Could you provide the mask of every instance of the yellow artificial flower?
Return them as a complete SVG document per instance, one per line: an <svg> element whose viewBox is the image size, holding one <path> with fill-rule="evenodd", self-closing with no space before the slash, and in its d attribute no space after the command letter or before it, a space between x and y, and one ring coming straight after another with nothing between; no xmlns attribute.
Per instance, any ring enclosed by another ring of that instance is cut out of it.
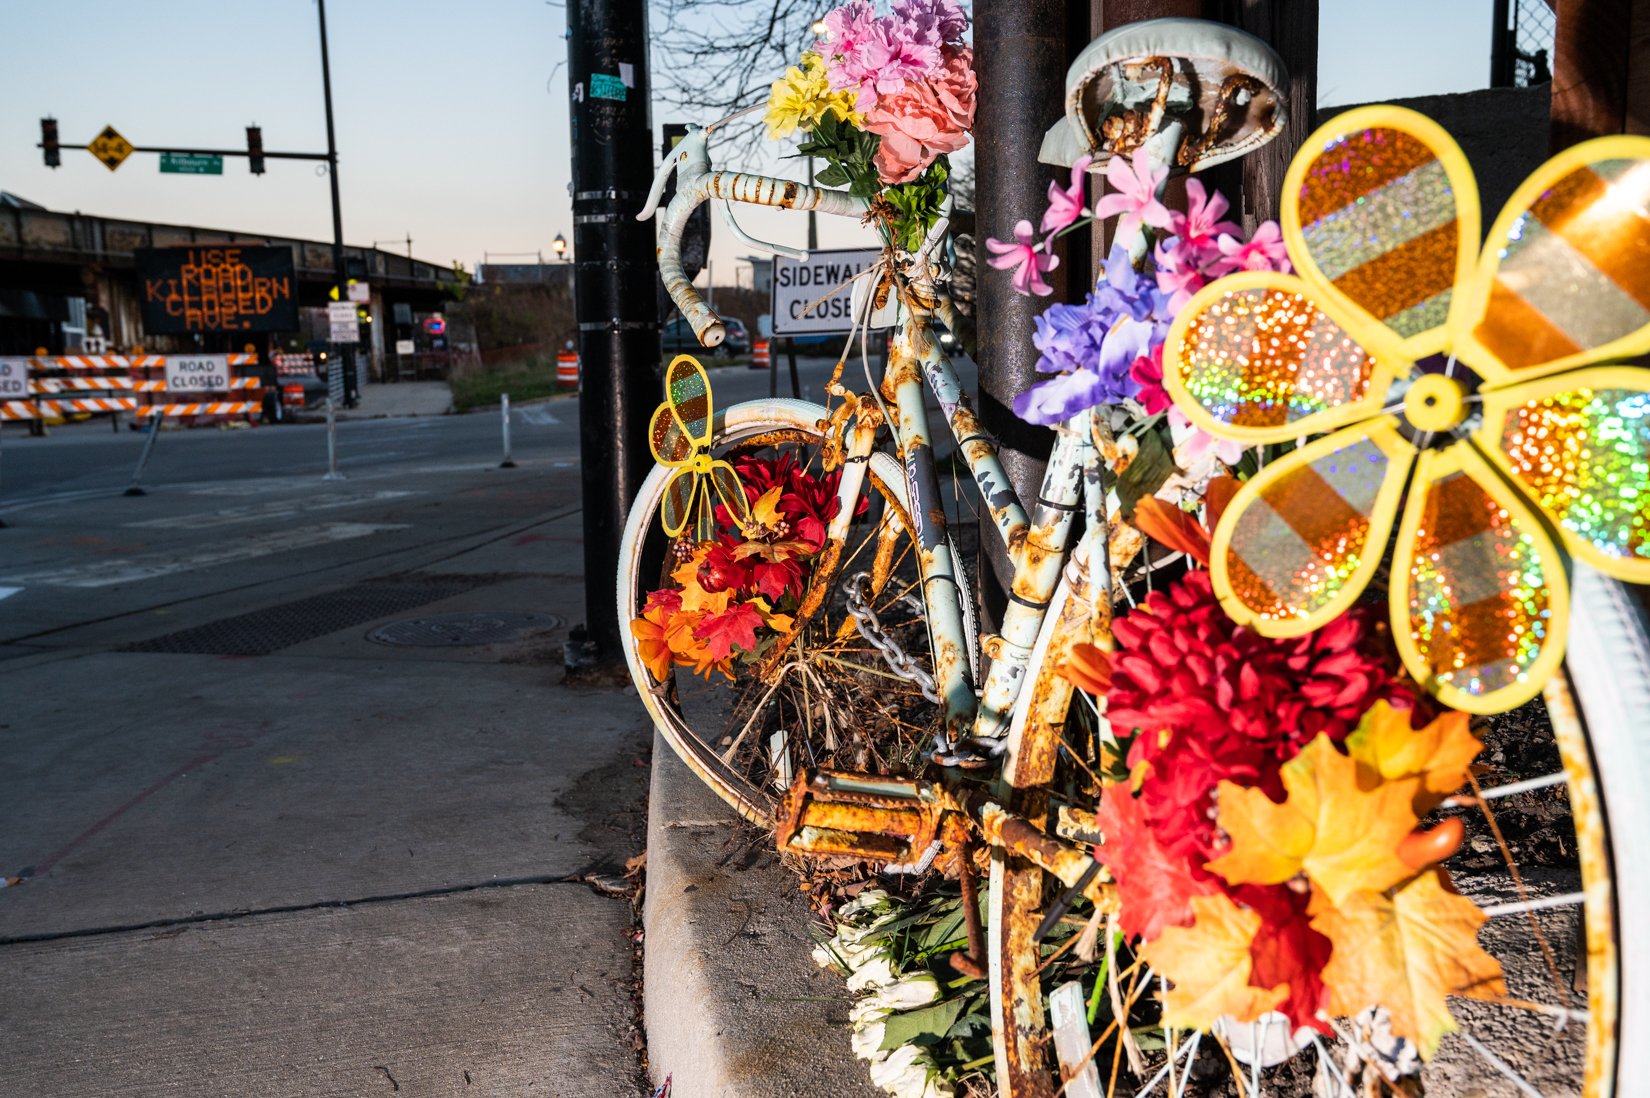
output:
<svg viewBox="0 0 1650 1098"><path fill-rule="evenodd" d="M1280 221L1296 274L1255 271L1216 280L1191 299L1170 328L1164 352L1164 382L1178 409L1213 437L1251 443L1280 443L1329 432L1266 466L1239 491L1222 515L1211 542L1211 581L1231 617L1267 636L1290 637L1321 627L1347 610L1374 577L1398 528L1388 596L1394 639L1410 675L1453 709L1500 712L1535 696L1563 657L1568 614L1564 548L1571 557L1625 581L1650 583L1650 370L1617 364L1650 348L1650 138L1610 136L1580 144L1544 163L1511 197L1480 252L1478 191L1466 158L1446 132L1424 116L1397 107L1366 107L1332 119L1302 145L1285 179Z"/></svg>
<svg viewBox="0 0 1650 1098"><path fill-rule="evenodd" d="M828 113L857 127L863 119L854 109L854 96L852 92L831 90L823 60L817 53L808 52L802 55L801 65L788 68L784 76L772 84L765 119L770 139L779 140L790 136L798 130L809 131Z"/></svg>

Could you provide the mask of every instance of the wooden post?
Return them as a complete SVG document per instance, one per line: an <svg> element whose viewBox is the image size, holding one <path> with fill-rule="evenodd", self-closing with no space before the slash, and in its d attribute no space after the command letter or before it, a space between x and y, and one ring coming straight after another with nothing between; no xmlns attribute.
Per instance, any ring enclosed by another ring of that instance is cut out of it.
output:
<svg viewBox="0 0 1650 1098"><path fill-rule="evenodd" d="M1650 57L1643 56L1650 4L1647 0L1559 0L1557 7L1551 106L1550 147L1555 152L1592 137L1627 132L1644 132L1647 123L1645 99L1650 73ZM1632 131L1629 127L1630 88L1638 97Z"/></svg>
<svg viewBox="0 0 1650 1098"><path fill-rule="evenodd" d="M1271 142L1234 163L1216 167L1207 183L1225 188L1237 185L1242 197L1234 201L1234 213L1241 211L1241 221L1246 232L1251 234L1259 223L1278 217L1283 179L1294 153L1316 126L1317 67L1319 12L1318 0L1209 0L1207 16L1241 28L1268 43L1278 53L1291 80L1287 101L1290 114L1289 124Z"/></svg>

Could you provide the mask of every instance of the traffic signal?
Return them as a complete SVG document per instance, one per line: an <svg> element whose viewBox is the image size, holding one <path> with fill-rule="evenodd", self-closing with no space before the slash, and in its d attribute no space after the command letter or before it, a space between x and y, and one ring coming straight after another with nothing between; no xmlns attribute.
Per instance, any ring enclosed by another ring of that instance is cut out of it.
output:
<svg viewBox="0 0 1650 1098"><path fill-rule="evenodd" d="M41 146L43 150L45 166L56 169L60 166L60 156L57 121L52 118L42 118L41 123Z"/></svg>
<svg viewBox="0 0 1650 1098"><path fill-rule="evenodd" d="M250 170L252 174L261 175L265 173L264 153L260 126L247 126L246 133Z"/></svg>

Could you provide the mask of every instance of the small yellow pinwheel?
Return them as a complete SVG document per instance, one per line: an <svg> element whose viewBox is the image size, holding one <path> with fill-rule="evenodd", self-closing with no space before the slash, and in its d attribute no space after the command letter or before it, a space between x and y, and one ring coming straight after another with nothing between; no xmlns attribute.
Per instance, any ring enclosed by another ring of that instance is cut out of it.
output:
<svg viewBox="0 0 1650 1098"><path fill-rule="evenodd" d="M1415 111L1371 106L1340 115L1307 139L1286 176L1280 222L1298 276L1258 271L1217 280L1193 297L1171 328L1164 354L1165 386L1185 416L1218 438L1275 444L1330 432L1263 467L1227 507L1212 540L1211 578L1229 614L1267 636L1299 636L1347 610L1378 570L1402 506L1389 598L1394 637L1409 673L1451 707L1482 713L1503 711L1534 697L1562 660L1568 616L1566 567L1542 513L1570 555L1619 579L1650 582L1650 369L1606 364L1650 351L1650 137L1606 137L1575 146L1544 163L1512 195L1479 253L1479 201L1464 154L1444 130Z"/></svg>
<svg viewBox="0 0 1650 1098"><path fill-rule="evenodd" d="M749 523L749 507L744 487L736 471L727 461L712 457L710 450L713 419L713 399L708 379L702 365L689 355L679 355L671 361L665 373L666 399L656 410L649 425L649 444L657 462L674 470L666 484L660 520L668 537L680 537L692 524L695 541L710 541L716 537L715 500L720 500L737 526Z"/></svg>

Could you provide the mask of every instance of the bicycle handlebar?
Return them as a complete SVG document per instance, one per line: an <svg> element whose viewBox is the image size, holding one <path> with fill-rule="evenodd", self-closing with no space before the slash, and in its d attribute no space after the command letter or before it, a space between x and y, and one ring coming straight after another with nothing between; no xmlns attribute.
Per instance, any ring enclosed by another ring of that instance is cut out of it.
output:
<svg viewBox="0 0 1650 1098"><path fill-rule="evenodd" d="M661 238L658 249L659 270L667 291L694 331L702 346L715 347L725 339L725 329L719 316L706 303L687 278L679 255L687 221L699 204L711 198L763 206L817 211L844 216L862 216L868 208L868 201L836 190L813 187L790 180L735 172L711 171L705 130L693 130L682 139L658 171L649 197L636 219L646 221L656 214L663 189L672 170L677 172L679 187L661 217Z"/></svg>

